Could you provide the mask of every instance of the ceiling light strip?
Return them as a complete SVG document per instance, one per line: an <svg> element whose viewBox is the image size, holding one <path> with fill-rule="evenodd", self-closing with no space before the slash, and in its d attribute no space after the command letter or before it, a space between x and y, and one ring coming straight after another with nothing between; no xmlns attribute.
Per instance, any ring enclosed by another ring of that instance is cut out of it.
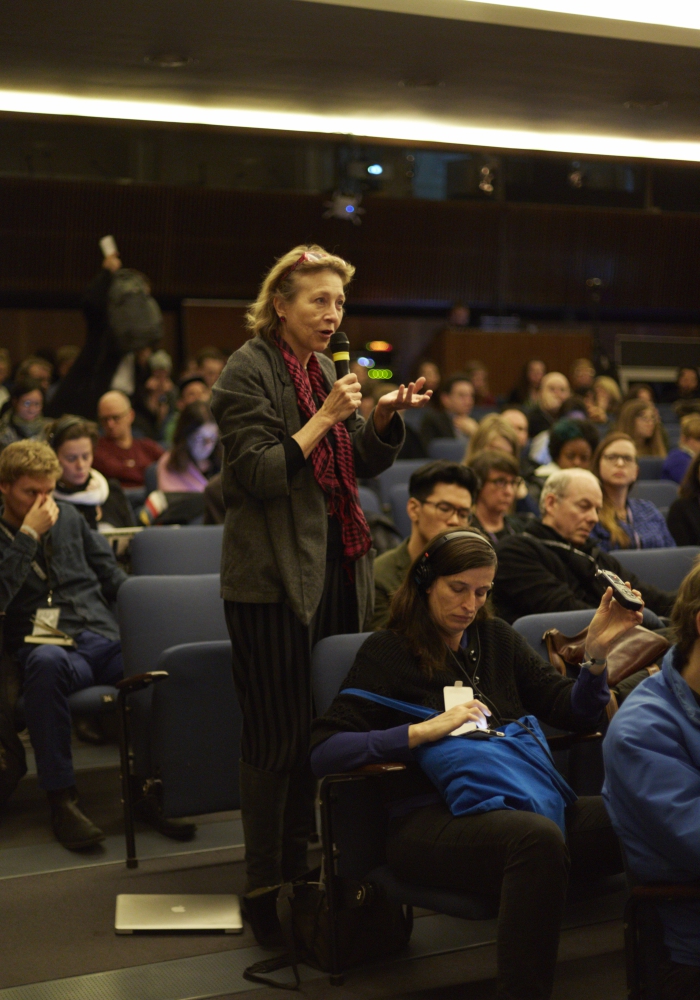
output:
<svg viewBox="0 0 700 1000"><path fill-rule="evenodd" d="M408 143L431 143L442 145L553 152L614 157L700 162L700 142L664 140L616 136L494 128L454 124L426 119L323 115L166 103L131 101L15 91L0 91L0 112L166 123L196 124L223 127L297 132L396 140Z"/></svg>

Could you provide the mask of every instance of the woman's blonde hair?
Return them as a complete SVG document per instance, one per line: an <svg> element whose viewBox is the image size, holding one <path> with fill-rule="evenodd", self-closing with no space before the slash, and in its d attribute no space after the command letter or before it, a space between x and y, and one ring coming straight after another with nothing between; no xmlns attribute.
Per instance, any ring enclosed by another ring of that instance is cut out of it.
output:
<svg viewBox="0 0 700 1000"><path fill-rule="evenodd" d="M599 522L609 533L612 542L621 548L630 548L630 537L618 521L613 504L606 492L600 471L600 465L603 454L610 445L618 441L626 441L632 444L636 451L636 446L632 436L622 432L613 432L605 437L598 445L592 459L591 470L598 479L601 485L603 498L603 504L599 514Z"/></svg>
<svg viewBox="0 0 700 1000"><path fill-rule="evenodd" d="M339 276L345 289L355 274L355 267L340 257L329 253L319 245L312 244L296 246L278 259L263 280L256 300L249 309L246 315L246 325L254 336L260 336L269 340L280 327L280 321L274 306L274 298L278 296L288 302L293 300L298 290L299 276L329 269Z"/></svg>
<svg viewBox="0 0 700 1000"><path fill-rule="evenodd" d="M612 413L618 408L622 400L622 395L621 390L617 382L612 378L608 376L598 376L594 381L593 386L594 392L597 388L601 388L608 393L611 401L611 405L610 409Z"/></svg>
<svg viewBox="0 0 700 1000"><path fill-rule="evenodd" d="M520 448L517 434L513 427L498 414L489 414L480 421L477 429L471 437L462 464L468 464L480 452L491 449L491 443L495 437L502 436L511 444L513 457L518 460Z"/></svg>
<svg viewBox="0 0 700 1000"><path fill-rule="evenodd" d="M661 431L660 423L654 404L641 399L634 399L626 402L621 408L615 430L626 434L631 437L635 445L638 455L658 457L666 457L667 451ZM650 439L638 439L635 435L635 421L645 410L651 410L655 416L655 429Z"/></svg>

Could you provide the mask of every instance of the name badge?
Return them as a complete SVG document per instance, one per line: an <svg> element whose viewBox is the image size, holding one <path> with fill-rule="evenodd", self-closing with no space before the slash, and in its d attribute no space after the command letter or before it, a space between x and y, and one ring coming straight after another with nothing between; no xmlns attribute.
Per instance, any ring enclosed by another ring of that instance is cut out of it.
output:
<svg viewBox="0 0 700 1000"><path fill-rule="evenodd" d="M58 629L60 614L60 608L47 607L37 609L34 616L35 620L32 635L37 636L48 636L54 634L54 630Z"/></svg>
<svg viewBox="0 0 700 1000"><path fill-rule="evenodd" d="M461 681L457 681L454 686L447 686L443 687L445 710L446 711L456 706L464 704L473 700L473 689L470 687L465 687ZM461 726L450 734L452 736L458 736L468 732L474 731L478 728L476 722L466 722Z"/></svg>

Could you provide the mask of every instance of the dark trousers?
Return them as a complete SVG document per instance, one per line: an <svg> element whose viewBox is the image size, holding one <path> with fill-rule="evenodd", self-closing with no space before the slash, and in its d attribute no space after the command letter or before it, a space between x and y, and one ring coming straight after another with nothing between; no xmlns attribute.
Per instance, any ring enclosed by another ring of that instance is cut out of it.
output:
<svg viewBox="0 0 700 1000"><path fill-rule="evenodd" d="M687 1000L700 997L700 967L683 965L669 960L662 965L661 974L661 1000Z"/></svg>
<svg viewBox="0 0 700 1000"><path fill-rule="evenodd" d="M28 732L35 753L40 786L48 792L73 786L75 782L71 751L71 720L68 697L72 693L94 685L113 685L123 677L121 644L89 631L83 631L77 639L75 648L47 645L25 645L16 653L23 670L23 687L24 709Z"/></svg>
<svg viewBox="0 0 700 1000"><path fill-rule="evenodd" d="M354 584L339 560L326 563L325 587L319 608L308 626L303 625L287 605L225 602L226 621L231 640L234 682L243 718L241 742L241 810L245 836L248 891L277 883L301 873L306 855L306 842L313 825L313 794L315 785L308 762L311 723L314 715L311 687L311 651L316 642L329 635L358 632L358 615Z"/></svg>
<svg viewBox="0 0 700 1000"><path fill-rule="evenodd" d="M502 810L456 818L443 803L417 809L406 816L391 821L387 843L387 860L396 874L407 881L441 888L499 897L498 940L498 1000L544 1000L551 995L560 928L570 874L572 878L584 881L622 872L623 866L618 844L601 797L583 797L567 809L567 840L553 821L530 812Z"/></svg>

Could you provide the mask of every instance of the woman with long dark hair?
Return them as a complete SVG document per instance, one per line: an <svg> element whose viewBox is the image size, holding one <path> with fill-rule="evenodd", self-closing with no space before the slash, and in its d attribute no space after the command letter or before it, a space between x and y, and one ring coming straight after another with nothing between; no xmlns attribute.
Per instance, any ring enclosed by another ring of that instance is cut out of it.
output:
<svg viewBox="0 0 700 1000"><path fill-rule="evenodd" d="M203 492L211 478L219 472L221 463L221 451L218 428L210 408L205 402L194 402L185 406L178 419L175 430L171 450L162 455L157 464L158 488L165 492Z"/></svg>
<svg viewBox="0 0 700 1000"><path fill-rule="evenodd" d="M543 661L511 626L493 616L488 601L497 565L496 552L486 538L475 530L451 530L438 535L412 565L404 583L393 597L389 627L367 638L329 711L314 723L311 762L317 777L379 762L404 761L409 767L385 788L390 819L386 844L387 861L400 880L499 898L497 995L504 1000L545 1000L551 993L560 925L570 868L581 878L597 878L622 870L618 846L600 796L578 798L559 813L560 823L524 807L494 808L495 803L477 802L465 812L453 813L417 764L413 750L442 739L469 722L499 730L529 713L560 730L593 731L609 699L604 662L611 643L643 618L617 604L608 588L589 627L586 654L589 664L574 682ZM435 716L419 723L407 712L368 700L363 692L434 709ZM459 683L472 690L466 702L446 710L443 690Z"/></svg>
<svg viewBox="0 0 700 1000"><path fill-rule="evenodd" d="M403 423L397 411L426 405L431 393L422 394L423 379L382 396L366 421L356 414L361 400L360 384L354 372L338 379L332 361L324 353L342 320L346 289L355 271L351 264L317 246L299 246L288 252L270 269L246 318L253 336L231 356L213 390L212 408L220 428L224 451L222 478L226 510L221 577L227 622L232 644L234 681L243 716L240 773L241 808L246 847L247 886L243 905L259 943L282 942L273 894L260 891L306 871L307 843L312 821L315 784L308 762L312 708L309 661L312 647L323 636L362 630L374 611L370 531L359 504L356 477L374 477L392 464L403 444Z"/></svg>

